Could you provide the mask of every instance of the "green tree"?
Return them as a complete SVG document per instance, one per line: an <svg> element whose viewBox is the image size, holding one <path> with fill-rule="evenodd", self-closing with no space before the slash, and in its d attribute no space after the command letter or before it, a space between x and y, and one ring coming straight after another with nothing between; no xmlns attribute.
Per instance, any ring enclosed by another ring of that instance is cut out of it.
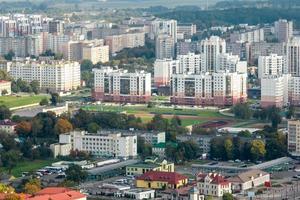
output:
<svg viewBox="0 0 300 200"><path fill-rule="evenodd" d="M289 106L288 111L286 113L286 118L288 119L292 119L290 118L294 117L295 113L295 107L293 106Z"/></svg>
<svg viewBox="0 0 300 200"><path fill-rule="evenodd" d="M225 200L234 200L234 198L232 194L230 193L224 193L222 199Z"/></svg>
<svg viewBox="0 0 300 200"><path fill-rule="evenodd" d="M10 151L2 153L1 155L1 159L4 167L6 167L8 170L9 174L11 174L12 169L16 167L18 162L20 161L21 156L19 151L14 150L10 150Z"/></svg>
<svg viewBox="0 0 300 200"><path fill-rule="evenodd" d="M226 156L228 160L232 160L233 158L233 143L231 138L226 138L228 139L225 139L224 143L224 147L226 154Z"/></svg>
<svg viewBox="0 0 300 200"><path fill-rule="evenodd" d="M51 93L51 97L50 102L51 100L51 105L55 106L61 101L60 98L59 94L57 93Z"/></svg>
<svg viewBox="0 0 300 200"><path fill-rule="evenodd" d="M25 184L24 188L24 192L28 194L34 195L35 194L39 191L41 190L41 181L38 179L34 178L34 179L27 180L29 181Z"/></svg>
<svg viewBox="0 0 300 200"><path fill-rule="evenodd" d="M12 61L12 60L15 55L15 53L11 50L6 54L4 56L5 60Z"/></svg>
<svg viewBox="0 0 300 200"><path fill-rule="evenodd" d="M1 95L4 96L8 94L8 91L5 89L1 91Z"/></svg>
<svg viewBox="0 0 300 200"><path fill-rule="evenodd" d="M255 161L259 160L264 159L265 153L266 155L265 143L263 141L259 140L253 140L251 143L251 149L250 147L251 157L253 161Z"/></svg>
<svg viewBox="0 0 300 200"><path fill-rule="evenodd" d="M97 124L98 123L93 122L91 123L89 123L87 129L88 132L91 133L98 133L96 132L102 128Z"/></svg>
<svg viewBox="0 0 300 200"><path fill-rule="evenodd" d="M18 135L26 136L30 136L28 135L30 134L32 130L32 126L31 122L23 121L19 123L18 123L16 127L16 131Z"/></svg>
<svg viewBox="0 0 300 200"><path fill-rule="evenodd" d="M43 98L40 102L39 104L42 106L49 105L49 101L48 98Z"/></svg>
<svg viewBox="0 0 300 200"><path fill-rule="evenodd" d="M137 151L138 153L143 159L147 157L152 155L152 147L151 145L146 143L144 138L140 137L138 137L137 140Z"/></svg>
<svg viewBox="0 0 300 200"><path fill-rule="evenodd" d="M163 116L159 114L155 114L150 123L148 123L148 129L152 130L165 131L168 129L169 124L168 120L162 117Z"/></svg>
<svg viewBox="0 0 300 200"><path fill-rule="evenodd" d="M87 177L87 172L83 170L80 166L76 165L70 165L68 169L66 170L66 174L67 180L72 181L78 184L81 182L85 181Z"/></svg>
<svg viewBox="0 0 300 200"><path fill-rule="evenodd" d="M0 120L9 119L10 119L10 118L12 114L8 107L7 107L4 105L0 105Z"/></svg>
<svg viewBox="0 0 300 200"><path fill-rule="evenodd" d="M252 114L248 104L242 103L238 103L240 104L236 104L233 108L233 112L236 118L246 119L250 119L250 118Z"/></svg>
<svg viewBox="0 0 300 200"><path fill-rule="evenodd" d="M93 62L92 64L91 60L88 60L86 59L82 61L81 64L81 71L91 71L93 68Z"/></svg>
<svg viewBox="0 0 300 200"><path fill-rule="evenodd" d="M38 94L40 91L40 85L38 81L36 80L35 80L31 82L30 85L32 91L36 94Z"/></svg>

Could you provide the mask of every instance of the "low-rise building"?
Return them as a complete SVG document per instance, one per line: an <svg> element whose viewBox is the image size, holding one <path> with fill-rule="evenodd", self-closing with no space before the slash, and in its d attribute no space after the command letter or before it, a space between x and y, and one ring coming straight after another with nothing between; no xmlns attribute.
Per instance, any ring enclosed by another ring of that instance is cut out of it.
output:
<svg viewBox="0 0 300 200"><path fill-rule="evenodd" d="M118 131L100 131L96 134L89 133L84 131L75 131L59 135L59 143L64 144L71 144L73 150L85 151L90 153L95 156L118 157L124 158L137 157L137 135L125 135Z"/></svg>
<svg viewBox="0 0 300 200"><path fill-rule="evenodd" d="M1 120L0 123L0 129L1 131L5 131L7 133L15 133L15 128L17 125L17 123L10 121L12 120L7 119L5 120Z"/></svg>
<svg viewBox="0 0 300 200"><path fill-rule="evenodd" d="M234 177L227 179L231 182L233 191L240 192L248 190L265 184L265 183L270 181L270 174L266 172L256 169L241 173Z"/></svg>
<svg viewBox="0 0 300 200"><path fill-rule="evenodd" d="M126 198L139 200L150 199L154 199L155 197L155 190L152 190L148 189L150 190L138 189L132 189L124 191L124 197Z"/></svg>
<svg viewBox="0 0 300 200"><path fill-rule="evenodd" d="M186 176L179 174L175 172L166 172L154 171L150 171L145 173L137 178L136 179L136 187L141 188L163 189L176 189L186 185L188 183L188 179Z"/></svg>
<svg viewBox="0 0 300 200"><path fill-rule="evenodd" d="M10 81L0 80L0 96L9 95L11 94L11 83Z"/></svg>
<svg viewBox="0 0 300 200"><path fill-rule="evenodd" d="M203 174L205 173L201 173L196 176L197 186L201 194L214 196L215 197L221 197L226 193L232 193L231 187L231 183L229 181L219 174L215 173Z"/></svg>
<svg viewBox="0 0 300 200"><path fill-rule="evenodd" d="M161 158L164 158L165 157L166 143L158 143L154 145L153 145L152 149L152 153L157 156Z"/></svg>
<svg viewBox="0 0 300 200"><path fill-rule="evenodd" d="M53 154L53 157L56 158L58 156L66 156L70 155L70 153L72 149L72 145L70 144L59 143L55 143L50 145L50 148Z"/></svg>
<svg viewBox="0 0 300 200"><path fill-rule="evenodd" d="M152 171L172 172L174 172L174 163L171 163L166 160L161 161L157 160L154 162L150 162L146 160L145 161L145 162L126 166L126 175L141 175L145 173L145 172Z"/></svg>

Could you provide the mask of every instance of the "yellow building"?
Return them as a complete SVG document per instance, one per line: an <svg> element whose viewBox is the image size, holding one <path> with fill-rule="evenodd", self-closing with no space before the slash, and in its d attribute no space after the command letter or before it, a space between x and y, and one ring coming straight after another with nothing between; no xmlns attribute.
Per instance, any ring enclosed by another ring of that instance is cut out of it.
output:
<svg viewBox="0 0 300 200"><path fill-rule="evenodd" d="M126 175L141 175L145 173L145 172L152 171L173 172L174 172L174 163L169 163L169 162L165 160L161 160L153 159L155 160L146 159L144 163L140 163L126 166Z"/></svg>
<svg viewBox="0 0 300 200"><path fill-rule="evenodd" d="M136 179L136 187L141 188L161 189L176 189L186 185L188 183L188 179L186 176L179 174L175 172L167 172L153 171L149 171L140 176Z"/></svg>

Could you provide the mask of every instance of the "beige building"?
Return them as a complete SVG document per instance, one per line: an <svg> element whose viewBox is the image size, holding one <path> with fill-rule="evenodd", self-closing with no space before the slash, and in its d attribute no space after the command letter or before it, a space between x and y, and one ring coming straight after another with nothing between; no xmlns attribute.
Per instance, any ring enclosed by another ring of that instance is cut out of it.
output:
<svg viewBox="0 0 300 200"><path fill-rule="evenodd" d="M17 124L17 123L10 121L12 120L7 119L5 120L0 121L0 129L1 131L5 131L7 133L11 133L9 134L15 133L15 128Z"/></svg>
<svg viewBox="0 0 300 200"><path fill-rule="evenodd" d="M72 146L71 144L55 143L56 144L52 144L51 143L50 148L53 154L54 158L56 158L58 156L66 156L70 155L70 151L72 150Z"/></svg>
<svg viewBox="0 0 300 200"><path fill-rule="evenodd" d="M11 93L11 83L10 81L0 80L0 96L6 95L10 95Z"/></svg>
<svg viewBox="0 0 300 200"><path fill-rule="evenodd" d="M109 46L95 46L91 44L89 45L87 45L82 48L82 59L83 59L92 60L90 61L94 64L97 64L98 62L105 63L109 61Z"/></svg>
<svg viewBox="0 0 300 200"><path fill-rule="evenodd" d="M293 156L300 156L300 121L298 120L292 120L288 121L288 137L287 141L288 145L288 152Z"/></svg>
<svg viewBox="0 0 300 200"><path fill-rule="evenodd" d="M232 184L232 190L235 191L240 192L244 191L260 186L264 185L265 183L270 181L270 174L266 172L256 169L241 173L234 177L230 178L229 179L229 180Z"/></svg>
<svg viewBox="0 0 300 200"><path fill-rule="evenodd" d="M80 64L77 62L67 61L59 60L61 61L53 60L40 61L29 59L24 60L17 60L12 62L9 73L14 79L21 79L27 82L30 82L35 80L38 81L42 90L59 91L68 91L79 88L81 84L80 79Z"/></svg>

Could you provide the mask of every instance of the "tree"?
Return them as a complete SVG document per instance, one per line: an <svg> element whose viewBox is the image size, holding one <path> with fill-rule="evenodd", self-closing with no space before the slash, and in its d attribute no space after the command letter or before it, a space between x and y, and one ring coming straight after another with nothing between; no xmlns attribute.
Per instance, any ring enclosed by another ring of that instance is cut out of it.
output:
<svg viewBox="0 0 300 200"><path fill-rule="evenodd" d="M11 50L6 54L4 56L5 60L12 61L12 60L15 55L15 53Z"/></svg>
<svg viewBox="0 0 300 200"><path fill-rule="evenodd" d="M205 196L204 200L213 200L213 197L210 195L206 196Z"/></svg>
<svg viewBox="0 0 300 200"><path fill-rule="evenodd" d="M152 155L152 147L151 145L146 143L144 138L138 136L137 141L137 151L138 153L143 159L147 157Z"/></svg>
<svg viewBox="0 0 300 200"><path fill-rule="evenodd" d="M91 60L88 60L86 59L82 61L81 64L81 71L91 71L93 68L93 62L92 64Z"/></svg>
<svg viewBox="0 0 300 200"><path fill-rule="evenodd" d="M43 98L40 102L39 104L42 106L48 105L49 103L49 102L48 98Z"/></svg>
<svg viewBox="0 0 300 200"><path fill-rule="evenodd" d="M10 150L10 151L2 153L1 155L1 159L3 164L3 166L7 168L9 172L10 175L12 170L12 169L17 166L17 164L19 161L21 157L20 154L20 152L15 150Z"/></svg>
<svg viewBox="0 0 300 200"><path fill-rule="evenodd" d="M51 105L55 106L61 101L60 98L59 94L57 93L51 93L51 97L50 102L51 100Z"/></svg>
<svg viewBox="0 0 300 200"><path fill-rule="evenodd" d="M0 193L14 193L14 191L15 191L13 187L6 185L2 183L0 183Z"/></svg>
<svg viewBox="0 0 300 200"><path fill-rule="evenodd" d="M31 179L25 184L24 188L24 192L28 194L34 195L35 194L39 191L41 190L41 182L40 180L35 178L36 179Z"/></svg>
<svg viewBox="0 0 300 200"><path fill-rule="evenodd" d="M11 194L6 194L4 198L4 200L22 200L25 198L22 198L22 196L18 194L14 193L9 193Z"/></svg>
<svg viewBox="0 0 300 200"><path fill-rule="evenodd" d="M36 80L35 80L31 82L30 85L32 91L36 94L38 94L40 91L40 85L38 81Z"/></svg>
<svg viewBox="0 0 300 200"><path fill-rule="evenodd" d="M91 133L98 133L96 132L102 128L97 124L98 123L93 122L91 123L89 123L87 129L88 132Z"/></svg>
<svg viewBox="0 0 300 200"><path fill-rule="evenodd" d="M259 140L253 140L251 143L250 151L252 160L255 161L263 159L266 153L265 145L263 141Z"/></svg>
<svg viewBox="0 0 300 200"><path fill-rule="evenodd" d="M232 160L233 158L233 143L231 139L232 138L229 138L225 139L224 143L224 147L226 154L226 156L228 160Z"/></svg>
<svg viewBox="0 0 300 200"><path fill-rule="evenodd" d="M294 117L295 113L295 107L293 106L289 106L288 111L286 113L286 118L288 119L292 119L290 118Z"/></svg>
<svg viewBox="0 0 300 200"><path fill-rule="evenodd" d="M18 123L16 127L16 130L17 134L24 136L29 136L29 134L30 134L32 130L32 126L31 122L23 121L19 123Z"/></svg>
<svg viewBox="0 0 300 200"><path fill-rule="evenodd" d="M177 116L175 114L171 120L171 126L174 127L178 127L182 125L182 123L181 119Z"/></svg>
<svg viewBox="0 0 300 200"><path fill-rule="evenodd" d="M163 116L159 114L155 114L150 123L148 123L148 129L152 130L165 131L168 129L169 124L168 120L162 117Z"/></svg>
<svg viewBox="0 0 300 200"><path fill-rule="evenodd" d="M0 105L0 120L9 119L10 118L12 113L11 112L9 109L10 108L8 108L4 105Z"/></svg>
<svg viewBox="0 0 300 200"><path fill-rule="evenodd" d="M63 133L67 133L73 130L73 127L71 123L66 119L65 119L62 118L58 119L55 125L54 129L55 131L58 135Z"/></svg>
<svg viewBox="0 0 300 200"><path fill-rule="evenodd" d="M230 193L224 193L222 199L225 200L234 200L234 198L232 194Z"/></svg>
<svg viewBox="0 0 300 200"><path fill-rule="evenodd" d="M250 118L252 114L250 109L248 105L249 104L242 103L238 103L240 104L236 104L233 108L233 112L236 118L246 119L250 119Z"/></svg>
<svg viewBox="0 0 300 200"><path fill-rule="evenodd" d="M1 95L4 96L8 94L8 91L5 89L1 91Z"/></svg>
<svg viewBox="0 0 300 200"><path fill-rule="evenodd" d="M67 180L73 181L79 184L79 183L84 181L87 177L87 172L83 170L80 166L76 165L70 165L68 169L66 170L66 174Z"/></svg>
<svg viewBox="0 0 300 200"><path fill-rule="evenodd" d="M280 124L282 120L282 118L280 114L278 113L273 113L271 116L272 128L277 129L278 128L278 124Z"/></svg>

